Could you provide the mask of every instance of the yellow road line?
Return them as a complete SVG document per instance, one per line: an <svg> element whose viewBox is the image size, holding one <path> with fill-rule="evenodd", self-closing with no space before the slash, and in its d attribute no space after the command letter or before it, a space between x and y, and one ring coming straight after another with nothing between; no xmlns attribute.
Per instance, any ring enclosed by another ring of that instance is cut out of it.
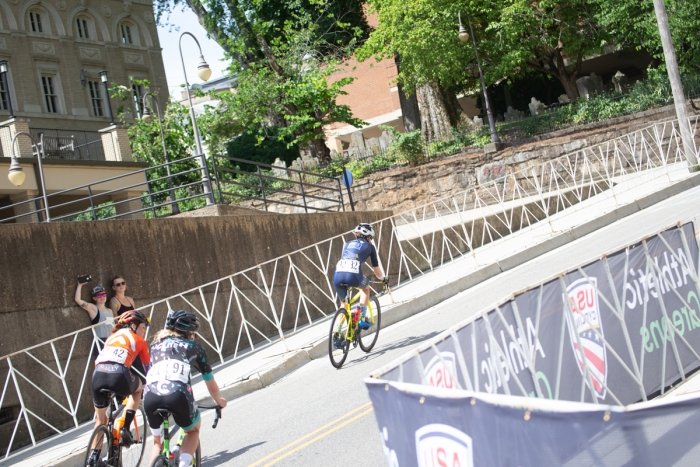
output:
<svg viewBox="0 0 700 467"><path fill-rule="evenodd" d="M264 465L263 467L268 467L273 465L296 452L336 431L353 422L373 412L373 408L369 408L369 409L351 418L327 431L289 451L283 455Z"/></svg>
<svg viewBox="0 0 700 467"><path fill-rule="evenodd" d="M272 465L302 448L318 440L356 420L372 412L373 408L366 410L360 414L342 422L340 422L355 413L364 409L371 405L371 401L347 413L338 419L331 422L296 440L268 455L247 466L250 467L255 467L300 443L304 440L332 426L334 428L308 441L302 445L288 452L282 456L265 465L265 467Z"/></svg>

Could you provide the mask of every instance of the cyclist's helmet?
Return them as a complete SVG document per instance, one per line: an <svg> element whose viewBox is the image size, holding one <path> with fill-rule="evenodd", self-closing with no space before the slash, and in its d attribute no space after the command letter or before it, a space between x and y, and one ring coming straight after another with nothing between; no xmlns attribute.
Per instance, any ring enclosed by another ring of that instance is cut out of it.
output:
<svg viewBox="0 0 700 467"><path fill-rule="evenodd" d="M150 319L144 315L141 311L133 310L129 310L120 315L117 322L118 325L124 325L129 326L135 323L137 324L142 323L146 324L146 326L150 326Z"/></svg>
<svg viewBox="0 0 700 467"><path fill-rule="evenodd" d="M179 310L169 313L166 319L166 328L169 329L184 333L195 332L199 329L199 321L197 316L192 312L185 310Z"/></svg>
<svg viewBox="0 0 700 467"><path fill-rule="evenodd" d="M374 237L375 236L375 232L371 225L367 223L359 223L354 230L354 232L359 233L362 238L370 237Z"/></svg>

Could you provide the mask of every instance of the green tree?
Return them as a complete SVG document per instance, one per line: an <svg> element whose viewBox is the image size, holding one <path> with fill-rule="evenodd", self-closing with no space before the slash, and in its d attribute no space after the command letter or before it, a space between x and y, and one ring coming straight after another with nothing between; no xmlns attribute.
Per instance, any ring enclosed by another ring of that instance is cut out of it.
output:
<svg viewBox="0 0 700 467"><path fill-rule="evenodd" d="M310 144L320 158L328 158L330 153L325 144L324 125L340 121L359 127L364 122L353 117L348 106L336 104L337 96L344 94L342 87L350 83L352 77L329 83L329 78L339 67L342 59L350 55L366 27L361 12L361 3L356 0L335 4L323 1L287 0L272 0L259 2L210 0L206 2L195 0L155 0L159 20L173 8L185 3L193 10L208 33L234 61L230 70L237 75L236 90L229 96L222 96L223 106L207 117L215 121L215 126L230 126L248 131L266 126L280 126L279 138L302 146ZM355 23L344 22L346 17ZM355 12L351 14L339 13L346 11Z"/></svg>
<svg viewBox="0 0 700 467"><path fill-rule="evenodd" d="M615 38L621 46L647 51L661 64L664 60L662 46L652 0L619 0L612 2L601 0L596 0L599 21ZM700 66L700 42L696 33L700 28L700 2L680 0L666 0L665 3L675 50L680 67L688 71L693 68Z"/></svg>
<svg viewBox="0 0 700 467"><path fill-rule="evenodd" d="M234 139L227 144L227 155L231 157L258 162L265 164L272 164L276 158L280 158L288 166L299 157L299 153L296 147L289 147L284 141L280 141L277 135L280 129L276 128L269 129L270 137L266 138L262 141L258 141L258 133L244 133ZM255 167L251 164L240 164L241 170L248 171L255 171Z"/></svg>

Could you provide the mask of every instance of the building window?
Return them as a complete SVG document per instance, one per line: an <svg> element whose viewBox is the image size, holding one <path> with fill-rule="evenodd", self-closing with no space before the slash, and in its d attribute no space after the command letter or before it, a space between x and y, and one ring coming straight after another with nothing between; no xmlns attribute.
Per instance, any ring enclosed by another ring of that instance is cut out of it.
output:
<svg viewBox="0 0 700 467"><path fill-rule="evenodd" d="M144 108L144 104L143 97L145 93L143 85L137 84L132 83L132 87L133 97L135 105L135 110L139 119L143 114Z"/></svg>
<svg viewBox="0 0 700 467"><path fill-rule="evenodd" d="M46 106L46 111L49 113L59 113L58 98L56 90L56 77L48 75L43 75L41 76L43 92Z"/></svg>
<svg viewBox="0 0 700 467"><path fill-rule="evenodd" d="M88 87L90 95L91 105L92 103L93 116L98 117L104 117L103 102L100 89L101 83L97 81L88 81Z"/></svg>
<svg viewBox="0 0 700 467"><path fill-rule="evenodd" d="M125 44L133 44L132 34L131 30L131 26L127 24L121 24L120 27L121 28L121 32L122 42Z"/></svg>
<svg viewBox="0 0 700 467"><path fill-rule="evenodd" d="M85 39L89 39L90 37L88 26L88 20L84 18L77 18L76 20L78 36L81 38Z"/></svg>
<svg viewBox="0 0 700 467"><path fill-rule="evenodd" d="M0 79L0 108L3 110L9 110L8 97L8 92L2 79Z"/></svg>
<svg viewBox="0 0 700 467"><path fill-rule="evenodd" d="M30 11L29 15L31 28L32 32L39 33L43 33L44 31L42 13L37 11Z"/></svg>

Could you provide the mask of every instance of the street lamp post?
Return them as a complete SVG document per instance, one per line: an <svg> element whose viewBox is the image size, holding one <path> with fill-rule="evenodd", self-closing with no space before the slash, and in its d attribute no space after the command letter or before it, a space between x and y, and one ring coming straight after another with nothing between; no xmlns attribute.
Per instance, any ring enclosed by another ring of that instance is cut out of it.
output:
<svg viewBox="0 0 700 467"><path fill-rule="evenodd" d="M489 123L491 142L495 144L496 150L500 149L500 140L498 136L492 111L491 109L490 100L484 78L482 66L479 58L477 45L471 22L469 13L467 13L467 19L469 28L469 32L467 32L461 20L461 10L458 15L459 19L459 38L464 44L468 41L471 33L472 41L478 68L480 80L486 108L487 118Z"/></svg>
<svg viewBox="0 0 700 467"><path fill-rule="evenodd" d="M183 36L187 35L193 38L199 48L200 56L197 73L200 79L207 82L212 72L204 58L200 44L194 35L188 32L183 32L179 39L179 48L183 72L185 79L187 94L190 110L190 115L193 127L197 153L199 157L199 163L202 170L203 186L207 205L211 205L215 204L212 192L212 186L208 168L201 142L190 93L190 89L187 77L184 59L182 52L181 43Z"/></svg>
<svg viewBox="0 0 700 467"><path fill-rule="evenodd" d="M164 134L164 117L161 113L158 101L150 92L146 92L143 97L144 112L142 118L145 122L149 123L152 121L152 117L148 109L147 102L148 104L147 97L151 97L151 106L155 106L156 115L159 121L159 125L162 144L167 173L169 189L172 202L171 207L173 214L178 214L180 213L172 181L170 163L167 152Z"/></svg>
<svg viewBox="0 0 700 467"><path fill-rule="evenodd" d="M106 100L108 108L110 120L110 125L113 126L115 125L111 104L109 93L108 84L108 80L107 71L103 70L98 73L104 86L106 96Z"/></svg>
<svg viewBox="0 0 700 467"><path fill-rule="evenodd" d="M42 160L44 153L44 149L43 132L40 136L39 146L29 132L18 132L13 137L11 143L11 162L8 175L9 181L14 185L19 187L24 182L26 175L23 170L17 159L14 148L16 139L21 135L25 135L30 138L34 147L37 148L37 156L40 179L46 222L50 222L50 216L43 169Z"/></svg>
<svg viewBox="0 0 700 467"><path fill-rule="evenodd" d="M2 82L5 93L6 93L9 113L9 117L10 119L14 118L13 109L11 100L11 96L7 79L8 65L7 60L0 60L0 73L2 76Z"/></svg>
<svg viewBox="0 0 700 467"><path fill-rule="evenodd" d="M665 7L664 0L655 0L653 1L663 49L665 61L670 82L679 126L685 155L691 167L691 171L697 170L698 161L696 155L694 142L687 115L685 98L672 39L667 15Z"/></svg>

